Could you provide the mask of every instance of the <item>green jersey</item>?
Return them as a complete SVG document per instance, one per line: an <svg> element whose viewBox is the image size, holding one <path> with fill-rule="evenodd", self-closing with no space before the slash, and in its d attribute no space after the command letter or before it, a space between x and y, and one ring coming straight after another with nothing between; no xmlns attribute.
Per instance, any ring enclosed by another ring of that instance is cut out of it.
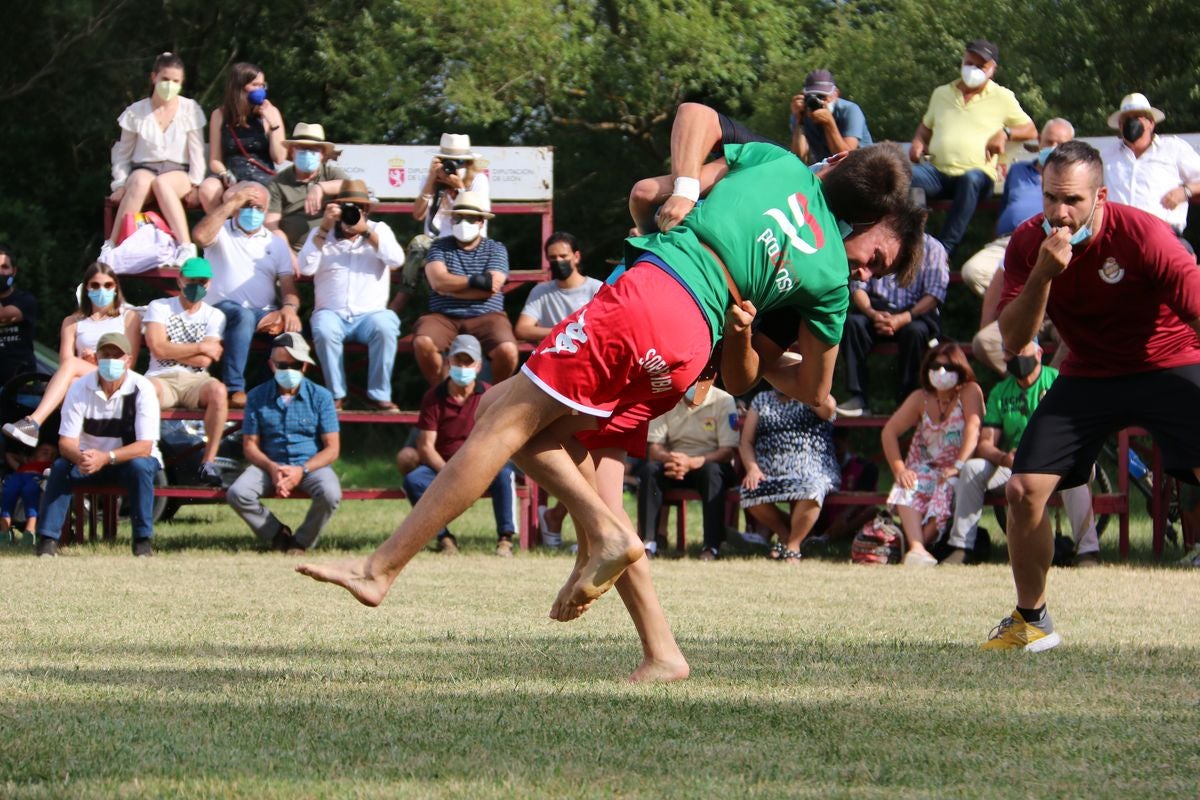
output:
<svg viewBox="0 0 1200 800"><path fill-rule="evenodd" d="M1022 388L1011 374L994 387L987 401L987 407L982 425L999 428L1002 435L1000 440L1003 449L1011 450L1018 446L1031 416L1059 373L1057 369L1043 365L1039 376L1029 388Z"/></svg>
<svg viewBox="0 0 1200 800"><path fill-rule="evenodd" d="M668 232L628 239L633 256L646 251L659 257L680 278L695 297L712 331L714 343L721 338L724 316L730 297L724 274L705 247L711 248L725 265L743 299L753 303L759 315L775 309L793 308L817 337L829 345L839 344L849 303L849 269L838 225L826 204L817 179L808 167L792 154L775 145L756 142L724 146L729 172L679 225Z"/></svg>

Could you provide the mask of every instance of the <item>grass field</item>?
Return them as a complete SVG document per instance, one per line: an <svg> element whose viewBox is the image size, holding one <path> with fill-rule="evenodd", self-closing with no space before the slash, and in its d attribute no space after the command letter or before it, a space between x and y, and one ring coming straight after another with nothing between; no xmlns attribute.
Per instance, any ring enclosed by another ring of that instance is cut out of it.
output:
<svg viewBox="0 0 1200 800"><path fill-rule="evenodd" d="M0 797L871 797L1197 797L1200 780L1200 692L1196 616L1200 603L1200 572L1141 564L1054 572L1051 607L1065 645L1042 655L984 654L976 648L1013 601L1005 565L926 570L857 567L827 560L786 567L747 556L704 565L693 559L655 562L653 574L694 676L682 684L633 686L622 680L640 658L636 636L615 593L574 624L552 623L545 615L571 560L565 553L523 553L509 562L490 556L490 511L478 504L455 530L467 547L460 558L420 555L378 610L360 607L343 592L293 574L294 558L255 553L246 528L223 507L189 507L159 533L157 558L137 561L121 546L75 548L54 561L0 547L4 613L0 620ZM407 507L404 503L345 504L316 558L331 558L374 546ZM1141 555L1149 550L1144 522L1134 545ZM280 504L291 519L303 509Z"/></svg>

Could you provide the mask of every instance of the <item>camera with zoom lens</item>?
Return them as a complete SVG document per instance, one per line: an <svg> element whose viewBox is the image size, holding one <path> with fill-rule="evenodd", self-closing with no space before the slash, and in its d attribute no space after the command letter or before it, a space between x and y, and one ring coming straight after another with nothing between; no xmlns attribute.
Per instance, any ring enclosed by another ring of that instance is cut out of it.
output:
<svg viewBox="0 0 1200 800"><path fill-rule="evenodd" d="M810 112L814 112L825 107L824 98L822 95L814 94L805 94L804 100L805 108Z"/></svg>
<svg viewBox="0 0 1200 800"><path fill-rule="evenodd" d="M463 166L464 162L456 159L442 158L440 162L446 175L453 175L457 173L459 169Z"/></svg>
<svg viewBox="0 0 1200 800"><path fill-rule="evenodd" d="M341 222L346 225L351 227L357 225L361 218L362 213L360 208L356 205L352 203L340 203L341 213Z"/></svg>

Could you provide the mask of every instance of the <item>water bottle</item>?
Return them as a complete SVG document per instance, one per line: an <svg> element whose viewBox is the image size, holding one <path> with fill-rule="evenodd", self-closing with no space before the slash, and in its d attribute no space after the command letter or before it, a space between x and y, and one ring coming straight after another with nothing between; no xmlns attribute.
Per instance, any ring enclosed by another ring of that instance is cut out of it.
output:
<svg viewBox="0 0 1200 800"><path fill-rule="evenodd" d="M1131 477L1135 480L1141 480L1149 473L1149 468L1131 447L1128 451L1128 471Z"/></svg>

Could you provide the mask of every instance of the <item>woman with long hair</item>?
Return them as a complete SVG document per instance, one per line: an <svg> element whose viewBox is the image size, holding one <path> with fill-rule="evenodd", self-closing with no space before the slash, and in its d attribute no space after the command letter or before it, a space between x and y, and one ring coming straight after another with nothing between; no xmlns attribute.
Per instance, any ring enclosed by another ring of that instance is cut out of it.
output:
<svg viewBox="0 0 1200 800"><path fill-rule="evenodd" d="M249 62L238 62L231 67L226 84L222 105L212 111L209 123L209 175L200 186L200 201L206 213L210 213L220 204L223 191L239 182L250 181L267 185L275 174L275 165L284 162L287 156L283 118L280 111L267 98L268 86L262 70Z"/></svg>
<svg viewBox="0 0 1200 800"><path fill-rule="evenodd" d="M984 408L983 393L962 349L955 342L944 342L930 349L923 360L920 377L921 388L912 392L890 418L881 434L884 454L896 480L887 500L888 507L900 517L908 548L904 564L916 566L928 566L938 563L928 549L946 529L952 517L955 482L964 462L973 455L978 440ZM905 460L900 457L899 436L916 426Z"/></svg>
<svg viewBox="0 0 1200 800"><path fill-rule="evenodd" d="M179 262L196 255L190 236L184 205L185 200L203 181L205 170L203 143L204 118L200 104L179 94L185 77L183 61L179 56L168 52L157 56L150 77L150 95L126 107L118 119L122 134L111 150L112 175L111 200L119 205L108 243L114 245L126 215L140 213L152 191L163 217L180 247Z"/></svg>
<svg viewBox="0 0 1200 800"><path fill-rule="evenodd" d="M80 377L97 370L96 346L102 335L111 332L124 333L132 347L130 354L135 364L141 345L141 315L125 303L117 276L108 265L96 261L85 270L78 310L67 315L63 320L60 331L60 365L50 380L36 409L28 417L3 426L3 434L32 447L37 446L41 426L61 405L71 384Z"/></svg>

